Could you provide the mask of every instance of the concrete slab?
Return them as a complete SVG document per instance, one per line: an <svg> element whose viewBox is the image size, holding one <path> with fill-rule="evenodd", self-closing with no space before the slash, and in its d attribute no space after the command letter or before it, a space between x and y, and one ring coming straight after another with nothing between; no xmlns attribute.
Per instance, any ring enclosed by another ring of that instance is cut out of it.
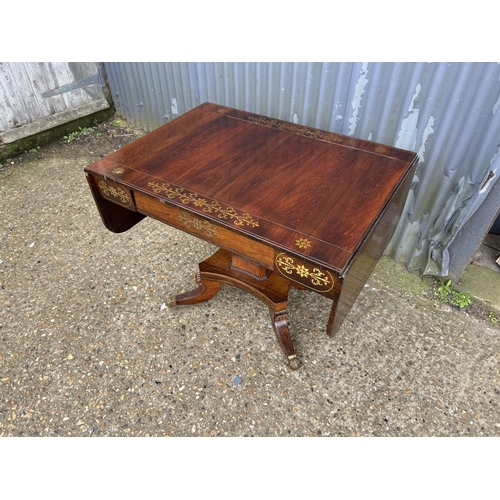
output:
<svg viewBox="0 0 500 500"><path fill-rule="evenodd" d="M456 286L457 290L469 293L476 300L482 303L485 308L494 312L500 319L500 273L489 268L478 265L470 265L465 270Z"/></svg>
<svg viewBox="0 0 500 500"><path fill-rule="evenodd" d="M467 292L486 309L491 310L500 319L500 266L496 261L500 254L500 235L488 234L484 239L483 243L475 253L470 264L465 270L455 287L458 291Z"/></svg>

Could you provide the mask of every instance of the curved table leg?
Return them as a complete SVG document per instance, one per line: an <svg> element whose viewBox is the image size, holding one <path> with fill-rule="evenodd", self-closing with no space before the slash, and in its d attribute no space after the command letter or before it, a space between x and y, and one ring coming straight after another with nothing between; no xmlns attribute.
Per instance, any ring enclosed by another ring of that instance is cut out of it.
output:
<svg viewBox="0 0 500 500"><path fill-rule="evenodd" d="M272 325L279 343L288 360L289 365L292 370L297 370L300 365L295 353L288 325L288 315L286 309L289 289L291 285L289 281L273 273L269 273L265 280L257 280L233 268L229 265L231 261L231 254L224 250L219 250L213 256L199 264L199 270L196 274L196 281L199 285L197 289L172 297L168 304L169 307L201 303L209 300L219 292L222 284L226 284L237 287L255 296L269 307Z"/></svg>
<svg viewBox="0 0 500 500"><path fill-rule="evenodd" d="M276 311L273 307L269 307L270 314L273 327L278 340L281 347L288 359L290 368L293 370L297 370L299 368L300 364L296 356L292 342L288 325L288 315L286 310Z"/></svg>
<svg viewBox="0 0 500 500"><path fill-rule="evenodd" d="M168 303L168 307L174 307L178 305L186 305L202 303L211 299L218 293L221 287L221 283L220 282L204 280L201 279L200 273L196 273L196 282L200 284L196 289L171 297Z"/></svg>

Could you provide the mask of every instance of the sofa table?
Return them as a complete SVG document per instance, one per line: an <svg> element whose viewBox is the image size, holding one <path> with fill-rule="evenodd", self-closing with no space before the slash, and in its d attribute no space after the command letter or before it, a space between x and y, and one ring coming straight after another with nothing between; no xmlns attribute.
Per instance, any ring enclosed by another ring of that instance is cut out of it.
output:
<svg viewBox="0 0 500 500"><path fill-rule="evenodd" d="M376 143L341 135L210 103L204 103L85 168L88 183L105 227L116 233L124 232L148 216L214 244L220 249L211 257L200 263L195 278L198 286L192 291L175 296L170 305L189 305L209 300L218 292L222 283L236 286L255 296L268 306L276 336L292 370L299 367L288 327L287 307L288 293L291 286L316 292L333 301L326 330L330 336L337 332L393 234L402 212L418 160L416 153Z"/></svg>

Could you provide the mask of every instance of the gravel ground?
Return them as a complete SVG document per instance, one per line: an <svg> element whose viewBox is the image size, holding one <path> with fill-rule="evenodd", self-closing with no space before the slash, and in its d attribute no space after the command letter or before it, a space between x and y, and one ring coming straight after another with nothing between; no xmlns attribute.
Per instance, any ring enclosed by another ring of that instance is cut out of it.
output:
<svg viewBox="0 0 500 500"><path fill-rule="evenodd" d="M427 280L422 280L385 256L380 262L339 333L332 339L325 334L330 302L314 293L292 289L289 310L294 345L303 365L297 372L288 369L271 327L266 306L241 291L225 286L215 298L205 304L170 309L164 306L171 294L193 289L197 264L216 250L211 245L148 218L120 236L107 231L101 223L82 170L88 164L137 137L126 125L107 121L70 141L63 140L5 163L0 171L0 214L2 218L0 256L0 436L478 436L500 436L500 329L484 318L454 310L436 300Z"/></svg>

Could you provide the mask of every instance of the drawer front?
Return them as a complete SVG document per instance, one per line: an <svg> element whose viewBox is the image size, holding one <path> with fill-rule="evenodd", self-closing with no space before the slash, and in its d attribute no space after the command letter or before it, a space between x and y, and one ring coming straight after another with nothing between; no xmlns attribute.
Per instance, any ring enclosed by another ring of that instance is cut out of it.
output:
<svg viewBox="0 0 500 500"><path fill-rule="evenodd" d="M274 249L268 246L237 233L206 219L175 206L162 202L158 199L140 192L134 192L135 204L138 211L198 237L215 245L243 256L256 263L267 267L272 270L274 266Z"/></svg>

